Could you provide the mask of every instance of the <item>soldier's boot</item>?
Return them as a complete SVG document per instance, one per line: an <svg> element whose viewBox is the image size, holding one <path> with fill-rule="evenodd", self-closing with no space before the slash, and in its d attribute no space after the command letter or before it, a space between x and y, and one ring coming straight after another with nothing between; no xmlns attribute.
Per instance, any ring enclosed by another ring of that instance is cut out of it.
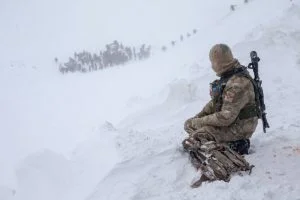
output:
<svg viewBox="0 0 300 200"><path fill-rule="evenodd" d="M228 143L228 146L233 150L240 154L240 155L249 154L250 142L250 140L248 139L241 139L243 140L232 141Z"/></svg>

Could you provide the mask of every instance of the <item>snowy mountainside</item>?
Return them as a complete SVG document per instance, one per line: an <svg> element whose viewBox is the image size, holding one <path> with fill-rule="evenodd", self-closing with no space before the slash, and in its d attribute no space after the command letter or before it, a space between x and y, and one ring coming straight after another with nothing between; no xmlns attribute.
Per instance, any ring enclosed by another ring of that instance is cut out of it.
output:
<svg viewBox="0 0 300 200"><path fill-rule="evenodd" d="M299 199L300 195L299 181L300 147L299 138L300 88L298 83L300 70L300 4L294 1L250 1L246 5L239 1L223 2L214 7L217 1L202 1L197 3L191 0L191 5L185 5L186 10L196 13L195 5L200 6L202 11L209 10L213 7L219 12L201 12L201 16L207 16L207 22L201 25L205 31L164 54L157 54L148 61L85 75L60 76L47 69L26 67L38 54L37 50L42 44L49 48L49 52L41 56L40 60L30 64L49 63L44 59L51 59L54 51L63 57L77 46L69 41L71 47L58 50L48 43L41 43L46 35L42 34L37 43L24 55L20 57L25 67L1 68L1 118L0 164L0 200L97 200L130 199L134 200L185 199ZM249 63L249 51L256 50L261 58L260 73L265 91L268 119L271 125L267 134L263 134L260 124L252 140L251 153L247 158L255 167L251 176L234 176L230 183L215 182L194 190L188 187L195 173L188 160L187 156L180 151L180 144L185 135L182 128L184 120L198 112L209 98L208 85L215 77L211 69L207 56L209 49L216 42L224 42L233 47L234 54L244 64ZM168 28L160 24L162 33L166 28L170 32L162 37L167 38L182 27L189 27L182 19ZM31 39L20 44L15 43L19 52L25 52L32 39L29 35L23 37ZM91 36L88 41L80 41L80 48L89 47L95 40L96 36ZM5 52L5 47L0 49L9 57L0 64L11 63L13 48ZM153 11L161 1L153 1L152 4L141 5L140 13L149 5ZM157 22L148 15L150 24L146 31L152 28L156 32ZM238 2L237 10L228 14L228 4ZM80 7L82 3L77 2L71 10L81 13ZM173 13L180 12L180 1L176 1ZM124 40L135 41L135 36L124 35ZM164 1L162 10L167 11L169 2ZM79 39L78 35L72 35L68 40ZM72 27L68 27L64 35L73 31ZM47 6L55 8L61 1L55 3ZM97 13L95 8L87 19ZM31 21L26 17L24 27ZM152 40L155 43L162 39L158 37ZM29 14L28 5L23 12ZM138 2L132 0L127 6L131 5ZM191 26L195 24L198 19L193 19ZM17 11L22 10L22 5L17 7ZM17 0L8 5L13 7ZM90 23L85 28L90 31ZM43 9L35 12L37 16Z"/></svg>
<svg viewBox="0 0 300 200"><path fill-rule="evenodd" d="M135 0L122 1L116 0L108 2L92 0L84 1L53 1L49 2L32 0L21 2L17 0L0 1L0 53L2 57L0 61L0 85L1 89L0 104L0 125L1 129L0 152L0 199L84 199L120 158L115 152L114 137L119 133L113 129L109 122L117 123L131 113L163 101L165 88L174 78L188 75L188 63L193 62L187 52L174 60L174 53L158 54L148 61L140 64L132 64L125 67L117 67L97 73L84 75L60 76L52 61L54 57L66 58L77 50L88 49L92 51L112 40L119 39L132 43L148 42L154 45L161 45L193 28L200 28L223 17L228 11L228 3L215 4L216 0L208 2L192 0L183 2L179 0L172 1L172 11L169 0L143 3ZM218 15L205 10L219 9ZM120 25L120 18L126 22L126 27ZM58 186L59 181L67 182ZM72 173L64 173L71 168ZM107 16L111 16L107 24ZM112 155L108 158L106 152ZM209 20L204 18L210 16Z"/></svg>
<svg viewBox="0 0 300 200"><path fill-rule="evenodd" d="M300 70L299 61L300 28L296 25L300 23L300 6L292 5L281 14L266 24L258 26L247 34L245 39L234 45L234 51L239 59L246 65L249 61L249 52L254 49L258 51L261 58L260 67L260 72L265 90L268 116L271 127L267 134L263 134L260 124L252 140L251 154L247 158L255 167L251 175L237 176L233 177L230 183L218 182L206 184L195 190L190 190L189 185L195 174L186 157L179 150L179 145L184 136L182 129L182 122L188 117L194 114L201 109L198 105L204 105L204 99L193 100L192 96L196 94L191 92L189 83L201 87L196 89L203 92L202 85L208 84L210 80L203 75L196 79L187 83L182 79L169 86L169 95L163 103L141 112L123 121L119 127L122 133L117 138L117 143L124 161L120 163L101 181L93 194L88 199L149 199L153 200L164 199L220 199L300 199L300 186L298 182L300 171L298 167L300 163L299 108L300 90L298 82ZM198 67L204 66L200 62ZM171 87L177 84L181 86Z"/></svg>

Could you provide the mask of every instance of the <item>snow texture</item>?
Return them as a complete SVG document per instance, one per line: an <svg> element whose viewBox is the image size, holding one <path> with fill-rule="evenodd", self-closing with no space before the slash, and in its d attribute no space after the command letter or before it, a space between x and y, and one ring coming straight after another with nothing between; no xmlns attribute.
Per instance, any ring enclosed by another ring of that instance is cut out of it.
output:
<svg viewBox="0 0 300 200"><path fill-rule="evenodd" d="M245 4L241 1L198 1L194 0L182 1L157 0L144 2L133 0L104 2L95 0L79 1L25 1L9 0L0 2L0 52L2 56L0 63L0 200L158 200L227 199L300 200L300 103L300 2L293 0L253 0ZM264 134L260 123L251 141L251 153L245 157L255 167L251 175L246 174L234 175L229 183L219 181L204 184L198 189L190 189L191 182L197 175L190 163L186 154L181 151L181 142L185 137L183 126L184 120L196 114L209 99L208 84L216 78L211 69L207 54L211 46L219 42L228 43L233 49L234 54L244 66L250 62L249 51L256 50L261 59L259 68L264 90L270 129ZM146 61L87 74L71 74L64 77L54 70L55 64L51 62L55 56L65 58L75 49L94 48L116 38L132 43L140 41L158 46L192 28L198 28L198 34L162 54L158 50L153 57ZM230 11L230 4L237 5L234 12Z"/></svg>

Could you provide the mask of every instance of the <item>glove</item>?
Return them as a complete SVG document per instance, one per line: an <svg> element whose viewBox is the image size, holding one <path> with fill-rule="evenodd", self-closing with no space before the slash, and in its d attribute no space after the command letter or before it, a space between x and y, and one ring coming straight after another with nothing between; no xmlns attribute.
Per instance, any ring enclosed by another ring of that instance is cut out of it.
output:
<svg viewBox="0 0 300 200"><path fill-rule="evenodd" d="M192 122L193 118L186 120L186 122L184 124L184 130L188 133L190 134L196 130L192 127Z"/></svg>
<svg viewBox="0 0 300 200"><path fill-rule="evenodd" d="M191 120L191 127L196 130L201 128L203 125L202 118L195 118Z"/></svg>

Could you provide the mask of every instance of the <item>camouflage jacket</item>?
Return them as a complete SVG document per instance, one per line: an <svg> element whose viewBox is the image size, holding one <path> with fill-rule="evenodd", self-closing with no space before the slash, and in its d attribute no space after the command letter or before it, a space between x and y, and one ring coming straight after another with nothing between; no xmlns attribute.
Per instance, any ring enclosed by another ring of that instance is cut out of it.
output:
<svg viewBox="0 0 300 200"><path fill-rule="evenodd" d="M239 132L246 134L245 137L248 138L252 135L256 128L258 119L257 117L253 117L246 119L239 119L239 115L242 109L246 107L251 105L255 105L255 94L253 85L251 81L247 78L243 76L233 75L227 82L222 94L222 106L220 111L216 112L216 106L214 100L209 101L200 113L195 116L196 120L195 122L197 127L209 126L224 127L233 126L238 126L240 131Z"/></svg>

